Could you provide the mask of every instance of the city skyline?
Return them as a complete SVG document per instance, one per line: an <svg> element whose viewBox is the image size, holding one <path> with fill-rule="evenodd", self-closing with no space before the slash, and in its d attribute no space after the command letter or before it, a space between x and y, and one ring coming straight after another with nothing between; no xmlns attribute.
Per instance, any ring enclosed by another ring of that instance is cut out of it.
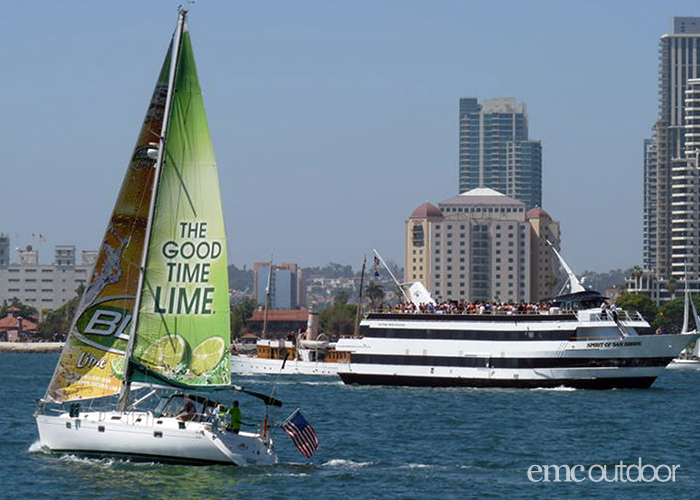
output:
<svg viewBox="0 0 700 500"><path fill-rule="evenodd" d="M643 271L648 277L649 289L642 291L635 284L634 289L656 297L675 282L684 282L683 286L697 292L700 281L700 230L697 222L700 217L700 197L698 193L698 148L700 144L700 65L700 17L674 17L671 31L660 37L658 73L659 87L659 115L654 125L652 138L643 140L644 201L643 250Z"/></svg>
<svg viewBox="0 0 700 500"><path fill-rule="evenodd" d="M656 46L674 16L694 14L694 3L676 2L636 10L633 4L565 4L549 2L482 4L451 1L429 6L418 2L288 3L271 1L252 4L202 3L192 7L191 24L197 27L194 44L220 172L232 264L248 266L273 252L281 259L304 266L332 261L359 267L362 257L376 247L388 261L403 262L402 220L419 203L453 196L458 163L458 128L455 109L460 98L512 96L528 104L531 136L543 141L543 206L562 223L562 252L577 272L627 267L641 263L642 179L640 146L656 116ZM118 190L164 49L162 36L171 32L175 11L169 3L143 5L128 1L113 5L53 4L13 5L1 22L6 39L22 40L7 56L15 72L4 77L9 99L2 131L6 141L4 174L14 188L6 190L4 217L0 217L0 231L10 234L13 249L31 243L31 233L45 235L48 245L74 243L81 249L97 249ZM509 36L492 36L493 24ZM491 42L469 50L480 37Z"/></svg>

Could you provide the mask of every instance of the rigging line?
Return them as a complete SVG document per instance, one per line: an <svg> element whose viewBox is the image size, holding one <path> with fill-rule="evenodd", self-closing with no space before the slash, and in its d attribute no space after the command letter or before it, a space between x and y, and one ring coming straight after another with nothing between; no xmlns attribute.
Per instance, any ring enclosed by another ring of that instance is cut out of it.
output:
<svg viewBox="0 0 700 500"><path fill-rule="evenodd" d="M176 173L181 186L184 191L190 206L196 219L198 216L192 200L188 190L174 160L172 160L172 156L169 151L165 151L169 161L168 164L172 161L172 167Z"/></svg>

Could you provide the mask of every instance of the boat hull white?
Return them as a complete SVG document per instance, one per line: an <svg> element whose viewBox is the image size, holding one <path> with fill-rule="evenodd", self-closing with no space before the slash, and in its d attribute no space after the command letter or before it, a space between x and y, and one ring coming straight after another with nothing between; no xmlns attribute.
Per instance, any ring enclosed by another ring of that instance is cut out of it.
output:
<svg viewBox="0 0 700 500"><path fill-rule="evenodd" d="M274 464L278 460L271 443L268 448L258 434L244 433L236 434L215 428L212 423L200 422L182 422L173 417L156 417L150 412L81 412L73 418L67 413L52 415L40 414L36 416L41 445L56 453L69 453L83 456L118 457L140 460L194 464L261 465Z"/></svg>
<svg viewBox="0 0 700 500"><path fill-rule="evenodd" d="M548 340L506 341L408 339L367 337L360 339L341 340L336 348L351 351L351 362L343 365L339 371L340 378L347 384L380 385L500 387L520 387L527 388L563 386L596 389L627 388L648 388L682 349L697 339L700 334L635 336L625 338L552 341Z"/></svg>
<svg viewBox="0 0 700 500"><path fill-rule="evenodd" d="M338 368L341 363L319 361L321 362L294 360L287 360L282 370L283 360L279 359L269 359L237 355L231 355L231 370L233 374L244 375L267 374L306 375L317 375L334 376L338 374Z"/></svg>

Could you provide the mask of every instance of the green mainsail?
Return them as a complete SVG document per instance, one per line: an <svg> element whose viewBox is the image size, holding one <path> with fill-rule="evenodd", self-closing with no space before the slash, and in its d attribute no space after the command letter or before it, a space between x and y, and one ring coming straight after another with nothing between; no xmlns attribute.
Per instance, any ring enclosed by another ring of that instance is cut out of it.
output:
<svg viewBox="0 0 700 500"><path fill-rule="evenodd" d="M145 264L140 304L137 316L130 377L131 381L204 389L230 385L230 329L226 239L217 170L189 34L184 30L178 56L162 166L155 196L155 204Z"/></svg>

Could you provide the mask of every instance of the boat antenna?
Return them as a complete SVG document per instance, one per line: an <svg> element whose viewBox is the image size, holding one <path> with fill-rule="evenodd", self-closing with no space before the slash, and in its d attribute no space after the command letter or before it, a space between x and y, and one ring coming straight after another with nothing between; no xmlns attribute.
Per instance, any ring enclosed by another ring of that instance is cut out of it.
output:
<svg viewBox="0 0 700 500"><path fill-rule="evenodd" d="M267 338L267 333L268 313L271 303L271 282L273 270L273 256L271 252L269 266L268 277L265 292L265 298L264 313L262 334L262 338L265 339Z"/></svg>
<svg viewBox="0 0 700 500"><path fill-rule="evenodd" d="M359 332L359 326L361 314L363 294L363 286L364 278L366 263L366 255L363 256L363 261L361 273L360 282L358 302L356 314L355 326L354 331L354 335L357 336Z"/></svg>
<svg viewBox="0 0 700 500"><path fill-rule="evenodd" d="M398 281L392 272L376 249L372 249L375 255L387 271L396 285L402 293L407 303L411 302L410 298L406 293L403 287L403 284L399 283Z"/></svg>
<svg viewBox="0 0 700 500"><path fill-rule="evenodd" d="M586 291L585 287L581 283L577 277L557 250L549 239L546 239L547 243L551 248L554 252L558 259L561 265L564 269L567 275L571 290L571 293L576 293Z"/></svg>

